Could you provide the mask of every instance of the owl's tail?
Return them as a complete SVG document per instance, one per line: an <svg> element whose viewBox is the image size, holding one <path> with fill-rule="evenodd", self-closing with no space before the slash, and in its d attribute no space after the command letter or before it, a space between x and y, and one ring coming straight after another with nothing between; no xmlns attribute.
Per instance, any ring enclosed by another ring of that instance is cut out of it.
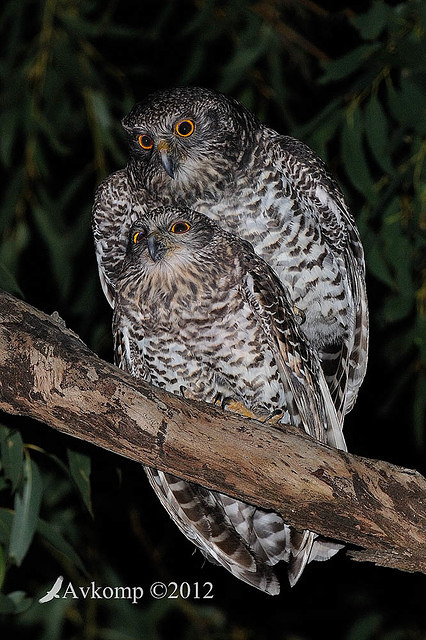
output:
<svg viewBox="0 0 426 640"><path fill-rule="evenodd" d="M165 509L181 531L203 554L210 562L221 565L236 577L250 585L271 595L279 595L280 585L271 567L257 557L232 525L222 505L219 494L155 469L144 468L150 483Z"/></svg>
<svg viewBox="0 0 426 640"><path fill-rule="evenodd" d="M301 576L307 564L314 560L317 561L325 561L331 558L340 550L345 546L322 538L316 534L306 530L300 533L292 529L291 539L292 545L288 569L288 576L290 584L293 588Z"/></svg>

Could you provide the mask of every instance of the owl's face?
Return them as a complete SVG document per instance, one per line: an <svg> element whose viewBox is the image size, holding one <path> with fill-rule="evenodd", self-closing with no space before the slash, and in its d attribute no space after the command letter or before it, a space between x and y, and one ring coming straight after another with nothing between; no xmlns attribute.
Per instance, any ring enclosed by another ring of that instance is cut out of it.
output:
<svg viewBox="0 0 426 640"><path fill-rule="evenodd" d="M126 262L138 265L148 272L156 270L173 269L179 266L193 264L199 256L212 242L218 230L217 225L205 216L185 208L181 209L173 207L158 207L142 217L132 225L129 234Z"/></svg>
<svg viewBox="0 0 426 640"><path fill-rule="evenodd" d="M129 138L130 154L129 173L136 186L148 189L152 194L164 197L183 196L188 203L192 196L208 195L232 181L233 173L241 164L258 126L257 120L236 101L211 90L192 88L179 88L153 94L135 106L122 122Z"/></svg>

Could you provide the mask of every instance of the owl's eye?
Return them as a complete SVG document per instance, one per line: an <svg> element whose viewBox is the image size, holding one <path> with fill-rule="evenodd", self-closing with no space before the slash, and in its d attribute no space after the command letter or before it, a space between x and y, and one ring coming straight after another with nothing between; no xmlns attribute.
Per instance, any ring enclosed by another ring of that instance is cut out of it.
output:
<svg viewBox="0 0 426 640"><path fill-rule="evenodd" d="M173 224L170 229L171 232L177 234L182 234L187 232L191 228L189 223L185 221L178 221L174 223Z"/></svg>
<svg viewBox="0 0 426 640"><path fill-rule="evenodd" d="M145 134L141 134L138 138L139 145L145 150L149 150L152 149L153 145L153 140L149 135Z"/></svg>
<svg viewBox="0 0 426 640"><path fill-rule="evenodd" d="M195 128L194 122L188 119L186 119L177 123L175 127L175 130L178 135L182 137L189 137L193 132Z"/></svg>
<svg viewBox="0 0 426 640"><path fill-rule="evenodd" d="M133 244L138 244L140 243L147 238L147 234L146 230L141 230L134 233L132 238Z"/></svg>

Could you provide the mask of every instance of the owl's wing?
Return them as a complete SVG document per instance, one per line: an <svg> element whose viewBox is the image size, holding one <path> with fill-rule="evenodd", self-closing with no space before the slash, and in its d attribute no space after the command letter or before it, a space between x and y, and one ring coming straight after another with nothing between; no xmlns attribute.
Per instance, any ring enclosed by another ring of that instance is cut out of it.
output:
<svg viewBox="0 0 426 640"><path fill-rule="evenodd" d="M137 192L137 198L133 197L128 181L127 170L123 169L116 172L107 177L99 186L96 191L92 213L92 226L95 248L100 280L104 293L110 305L114 306L115 283L121 269L122 262L126 252L129 231L131 224L145 212L148 200L148 193L142 190Z"/></svg>
<svg viewBox="0 0 426 640"><path fill-rule="evenodd" d="M287 406L291 415L299 417L306 432L318 440L340 449L347 450L342 428L344 419L339 419L323 372L317 357L310 348L304 336L299 329L299 323L303 320L292 307L278 278L266 263L250 250L250 244L244 254L243 263L246 269L242 292L262 326L278 367L284 388L290 390L290 401ZM298 581L307 563L313 560L327 560L338 552L343 546L329 540L322 540L316 533L306 530L299 533L288 525L289 537L286 543L286 549L289 554L288 574L291 587Z"/></svg>
<svg viewBox="0 0 426 640"><path fill-rule="evenodd" d="M347 289L347 295L355 314L354 321L354 330L343 344L326 346L322 355L323 367L338 414L344 415L352 408L366 371L368 347L368 311L365 278L364 254L356 224L347 206L341 190L321 159L307 145L296 139L286 136L280 136L270 131L270 138L274 165L283 175L287 186L301 211L307 216L314 218L322 237L335 257L341 263L341 270Z"/></svg>
<svg viewBox="0 0 426 640"><path fill-rule="evenodd" d="M342 431L343 421L338 416L326 381L317 357L309 346L299 327L304 320L292 306L278 278L272 270L264 261L251 251L245 251L243 259L245 274L242 291L263 329L279 369L284 389L290 390L291 394L288 409L291 415L298 417L307 433L321 442L346 450L346 446Z"/></svg>

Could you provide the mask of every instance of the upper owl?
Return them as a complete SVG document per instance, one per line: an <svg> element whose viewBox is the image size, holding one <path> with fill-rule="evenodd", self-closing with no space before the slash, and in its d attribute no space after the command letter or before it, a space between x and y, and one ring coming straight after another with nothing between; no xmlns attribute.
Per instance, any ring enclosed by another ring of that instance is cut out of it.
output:
<svg viewBox="0 0 426 640"><path fill-rule="evenodd" d="M148 96L143 102L137 104L121 122L128 136L131 159L128 168L129 179L133 188L146 189L156 197L160 190L165 195L185 206L191 205L195 198L220 199L224 190L232 182L234 173L243 168L249 159L247 152L256 142L256 135L259 131L259 121L235 100L205 89L193 88L181 88Z"/></svg>
<svg viewBox="0 0 426 640"><path fill-rule="evenodd" d="M368 341L368 317L364 275L364 257L356 225L346 206L342 193L318 156L302 142L269 129L234 99L208 89L186 87L154 93L135 106L122 122L128 137L130 156L128 166L108 177L100 186L96 195L93 214L93 228L101 282L108 300L113 304L115 285L125 253L129 229L132 223L152 208L159 205L187 206L209 216L223 227L251 243L257 253L267 261L283 283L293 304L305 318L301 328L310 344L319 354L338 413L343 416L352 406L365 373Z"/></svg>

